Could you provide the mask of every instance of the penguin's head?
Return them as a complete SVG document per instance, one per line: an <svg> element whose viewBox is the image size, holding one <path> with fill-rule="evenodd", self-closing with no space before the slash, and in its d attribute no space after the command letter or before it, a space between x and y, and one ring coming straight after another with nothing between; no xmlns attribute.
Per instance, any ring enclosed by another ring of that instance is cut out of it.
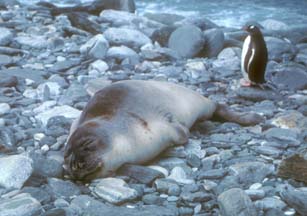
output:
<svg viewBox="0 0 307 216"><path fill-rule="evenodd" d="M261 35L261 31L260 30L257 26L253 25L247 25L249 26L245 26L243 29L249 33L250 35L254 36L258 35Z"/></svg>

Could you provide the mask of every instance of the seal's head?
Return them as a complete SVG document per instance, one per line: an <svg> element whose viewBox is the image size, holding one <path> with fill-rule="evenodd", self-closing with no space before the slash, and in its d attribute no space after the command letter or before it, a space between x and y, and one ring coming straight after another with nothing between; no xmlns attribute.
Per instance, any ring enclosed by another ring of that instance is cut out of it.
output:
<svg viewBox="0 0 307 216"><path fill-rule="evenodd" d="M92 179L103 175L104 171L103 172L104 165L103 156L107 149L107 138L95 122L89 122L91 123L84 124L80 126L73 132L68 141L65 149L64 156L64 168L67 172L73 179L78 180L87 181Z"/></svg>

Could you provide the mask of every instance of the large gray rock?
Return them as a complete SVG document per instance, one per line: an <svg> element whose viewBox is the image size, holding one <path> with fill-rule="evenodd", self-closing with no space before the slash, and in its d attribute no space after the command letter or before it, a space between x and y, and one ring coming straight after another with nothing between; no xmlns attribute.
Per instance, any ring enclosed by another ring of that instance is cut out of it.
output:
<svg viewBox="0 0 307 216"><path fill-rule="evenodd" d="M218 202L222 216L256 216L257 212L255 207L251 200L245 192L241 189L237 188L233 188L224 192L218 196Z"/></svg>
<svg viewBox="0 0 307 216"><path fill-rule="evenodd" d="M279 62L283 60L284 59L292 59L294 55L294 51L292 45L289 43L281 39L273 37L264 37L268 51L268 58L271 60L277 61Z"/></svg>
<svg viewBox="0 0 307 216"><path fill-rule="evenodd" d="M302 90L307 88L307 75L306 68L298 64L279 64L270 71L269 76L271 76L271 81L282 88L293 90Z"/></svg>
<svg viewBox="0 0 307 216"><path fill-rule="evenodd" d="M241 162L243 163L238 163L233 165L229 167L230 172L239 179L240 182L246 186L249 186L254 183L261 182L263 181L263 179L274 172L274 167L273 165L269 165L262 162Z"/></svg>
<svg viewBox="0 0 307 216"><path fill-rule="evenodd" d="M260 24L265 28L263 29L276 31L281 30L288 30L289 28L290 27L286 24L280 21L272 19L268 19L260 23Z"/></svg>
<svg viewBox="0 0 307 216"><path fill-rule="evenodd" d="M109 43L108 42L102 34L97 34L99 35L96 35L92 38L85 44L80 47L80 53L84 55L86 55L93 58L102 59L104 58L106 54L109 47Z"/></svg>
<svg viewBox="0 0 307 216"><path fill-rule="evenodd" d="M0 27L0 33L1 31L0 40L0 44L1 46L5 46L7 45L11 42L13 35L11 31L9 29Z"/></svg>
<svg viewBox="0 0 307 216"><path fill-rule="evenodd" d="M307 188L300 188L296 189L289 185L286 185L288 186L281 190L280 194L282 199L283 200L289 205L302 215L307 215Z"/></svg>
<svg viewBox="0 0 307 216"><path fill-rule="evenodd" d="M21 155L14 155L12 156L8 156L0 158L0 186L10 189L14 188L15 189L20 189L23 185L28 179L31 175L33 171L32 164L32 160L29 158L25 156Z"/></svg>
<svg viewBox="0 0 307 216"><path fill-rule="evenodd" d="M39 201L38 201L26 193L22 193L8 199L4 199L0 200L0 216L27 216L40 215L41 211L42 211L42 207Z"/></svg>
<svg viewBox="0 0 307 216"><path fill-rule="evenodd" d="M173 31L169 39L168 45L171 49L175 50L178 54L180 56L184 58L191 58L197 55L201 50L202 49L205 42L202 31L197 27L192 25L188 25L177 28L174 32Z"/></svg>
<svg viewBox="0 0 307 216"><path fill-rule="evenodd" d="M202 54L203 55L206 57L213 58L211 57L216 57L223 48L224 46L224 34L222 30L220 29L211 29L204 31L205 43L205 45L203 49Z"/></svg>
<svg viewBox="0 0 307 216"><path fill-rule="evenodd" d="M105 38L113 45L124 45L133 48L138 48L148 43L151 43L151 41L146 35L141 32L137 30L125 28L108 28L104 33Z"/></svg>
<svg viewBox="0 0 307 216"><path fill-rule="evenodd" d="M97 185L93 188L93 192L98 196L103 199L113 204L119 204L130 200L134 200L137 196L138 195L137 191L128 187L124 180L120 179L112 178L103 178L105 179L100 179Z"/></svg>

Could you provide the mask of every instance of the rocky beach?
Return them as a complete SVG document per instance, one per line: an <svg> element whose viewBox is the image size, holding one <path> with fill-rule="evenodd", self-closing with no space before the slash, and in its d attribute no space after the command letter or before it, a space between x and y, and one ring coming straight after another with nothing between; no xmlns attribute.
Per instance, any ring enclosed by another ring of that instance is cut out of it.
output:
<svg viewBox="0 0 307 216"><path fill-rule="evenodd" d="M148 13L136 14L134 0L114 0L112 4L94 7L85 6L63 10L49 4L25 5L16 1L0 1L0 195L0 216L23 216L42 215L46 216L105 215L129 216L174 215L187 216L191 215L254 216L307 215L307 24L288 24L276 19L256 20L246 20L246 24L260 26L270 55L265 77L277 86L278 91L249 87L240 87L239 81L242 76L240 70L242 45L247 33L239 28L220 26L203 16L191 17L166 13ZM68 179L63 170L63 151L72 121L78 117L90 98L87 92L94 86L103 81L107 83L130 79L135 80L154 80L172 82L188 87L217 102L231 106L234 110L261 114L265 120L258 125L246 127L230 122L209 121L197 123L192 130L187 145L170 148L153 161L145 165L125 165L113 177L98 179L85 184Z"/></svg>

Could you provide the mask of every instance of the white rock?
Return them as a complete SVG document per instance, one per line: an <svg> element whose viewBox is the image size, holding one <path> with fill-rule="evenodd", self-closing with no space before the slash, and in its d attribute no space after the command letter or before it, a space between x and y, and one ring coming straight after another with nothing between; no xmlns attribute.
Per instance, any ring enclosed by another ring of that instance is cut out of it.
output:
<svg viewBox="0 0 307 216"><path fill-rule="evenodd" d="M42 146L41 149L43 153L45 153L49 151L49 146L46 144Z"/></svg>
<svg viewBox="0 0 307 216"><path fill-rule="evenodd" d="M148 43L151 43L151 41L146 35L141 32L137 30L125 28L108 28L104 33L105 38L112 44L115 45L124 45L133 48L138 48Z"/></svg>
<svg viewBox="0 0 307 216"><path fill-rule="evenodd" d="M45 134L41 133L38 133L34 134L34 140L37 141L41 141L45 136Z"/></svg>
<svg viewBox="0 0 307 216"><path fill-rule="evenodd" d="M50 109L55 106L56 106L57 102L52 100L53 101L48 101L44 102L39 106L38 107L33 109L33 112L36 114L46 111Z"/></svg>
<svg viewBox="0 0 307 216"><path fill-rule="evenodd" d="M193 184L194 182L195 181L191 179L187 179L187 177L185 171L184 172L183 168L179 167L174 167L171 172L170 177L169 175L168 179L172 179L176 181L177 183L184 184Z"/></svg>
<svg viewBox="0 0 307 216"><path fill-rule="evenodd" d="M46 126L48 122L49 119L55 116L64 116L65 118L74 119L79 117L81 112L81 111L78 110L67 105L62 105L64 106L57 106L51 109L41 113L35 116L36 119L42 122L43 125Z"/></svg>
<svg viewBox="0 0 307 216"><path fill-rule="evenodd" d="M109 47L109 43L108 42L102 34L98 34L92 38L85 44L80 47L80 53L84 55L87 55L91 57L99 59L103 59L104 58Z"/></svg>
<svg viewBox="0 0 307 216"><path fill-rule="evenodd" d="M13 35L9 29L0 27L0 33L1 31L0 38L0 45L3 46L8 45L10 42L13 36Z"/></svg>
<svg viewBox="0 0 307 216"><path fill-rule="evenodd" d="M26 89L23 94L24 97L32 99L37 99L38 98L37 91L34 89Z"/></svg>
<svg viewBox="0 0 307 216"><path fill-rule="evenodd" d="M5 114L9 113L10 109L10 105L6 103L0 103L0 116Z"/></svg>
<svg viewBox="0 0 307 216"><path fill-rule="evenodd" d="M29 158L25 156L21 155L11 155L13 156L9 156L0 158L0 186L10 189L14 188L15 189L20 189L28 178L31 176L33 170L32 165L32 160Z"/></svg>
<svg viewBox="0 0 307 216"><path fill-rule="evenodd" d="M95 70L102 74L106 72L109 68L108 64L104 61L100 60L97 60L90 65L90 70Z"/></svg>
<svg viewBox="0 0 307 216"><path fill-rule="evenodd" d="M112 47L108 50L107 55L107 57L112 58L114 58L121 61L127 58L132 59L137 59L137 61L139 57L137 53L133 50L125 46L121 46L117 47Z"/></svg>
<svg viewBox="0 0 307 216"><path fill-rule="evenodd" d="M106 178L104 179L100 179L97 185L93 188L93 192L98 196L103 199L113 204L118 204L122 203L126 201L135 199L137 196L137 191L128 187L124 180L115 178Z"/></svg>

